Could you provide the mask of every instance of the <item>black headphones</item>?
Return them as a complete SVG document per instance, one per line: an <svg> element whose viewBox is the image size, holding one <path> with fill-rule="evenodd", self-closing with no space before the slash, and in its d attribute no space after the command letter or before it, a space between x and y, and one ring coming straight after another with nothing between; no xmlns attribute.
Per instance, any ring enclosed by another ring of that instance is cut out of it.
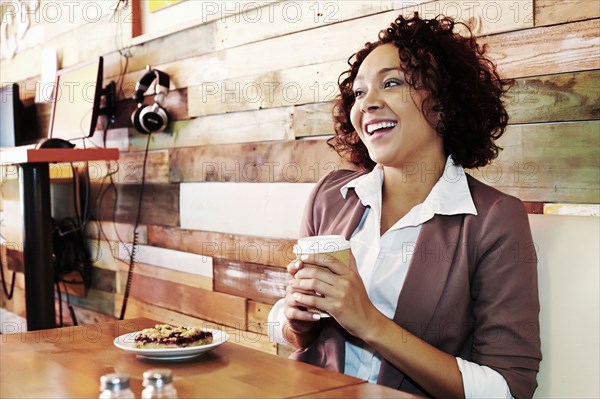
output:
<svg viewBox="0 0 600 399"><path fill-rule="evenodd" d="M136 85L135 89L134 100L138 103L138 107L132 115L132 123L139 132L146 134L163 131L166 127L169 121L168 115L166 111L163 107L169 88L170 83L169 76L165 73L147 66L148 70ZM144 94L156 79L154 104L150 105L144 105Z"/></svg>

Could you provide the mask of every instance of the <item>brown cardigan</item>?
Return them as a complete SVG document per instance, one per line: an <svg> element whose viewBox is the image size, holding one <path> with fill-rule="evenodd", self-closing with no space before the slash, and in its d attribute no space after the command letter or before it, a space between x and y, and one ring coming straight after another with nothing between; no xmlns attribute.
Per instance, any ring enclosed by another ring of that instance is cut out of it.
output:
<svg viewBox="0 0 600 399"><path fill-rule="evenodd" d="M478 215L437 215L423 224L398 302L394 321L416 336L445 352L496 370L505 378L515 398L531 398L537 385L536 377L541 359L539 331L539 308L537 274L537 259L526 212L523 205L518 199L500 192L468 176L468 184ZM306 207L301 236L332 234L342 234L349 239L359 222L365 209L353 189L349 189L346 200L340 194L341 187L364 172L341 170L327 175L313 190ZM345 346L345 331L332 318L319 321L320 335L310 346L296 351L291 358L341 372L344 368ZM427 395L416 383L384 359L381 366L378 383L400 390Z"/></svg>

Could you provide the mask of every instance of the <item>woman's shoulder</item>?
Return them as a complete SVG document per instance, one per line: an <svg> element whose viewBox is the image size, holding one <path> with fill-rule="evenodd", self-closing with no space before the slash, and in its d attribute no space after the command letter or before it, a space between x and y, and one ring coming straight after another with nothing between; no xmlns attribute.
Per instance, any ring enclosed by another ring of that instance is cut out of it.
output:
<svg viewBox="0 0 600 399"><path fill-rule="evenodd" d="M480 216L493 214L504 213L506 217L506 212L514 213L524 215L528 214L522 201L516 197L501 191L480 181L473 177L467 174L467 179L472 198L478 213Z"/></svg>
<svg viewBox="0 0 600 399"><path fill-rule="evenodd" d="M369 172L365 170L359 170L339 169L329 173L321 179L313 189L312 198L313 202L317 199L327 201L343 201L343 197L339 194L342 187L350 182L354 179Z"/></svg>

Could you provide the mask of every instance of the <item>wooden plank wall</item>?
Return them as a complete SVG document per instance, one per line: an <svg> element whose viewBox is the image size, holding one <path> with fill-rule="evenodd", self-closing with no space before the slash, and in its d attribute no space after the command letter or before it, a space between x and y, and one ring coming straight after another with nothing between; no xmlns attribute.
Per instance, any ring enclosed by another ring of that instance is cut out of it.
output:
<svg viewBox="0 0 600 399"><path fill-rule="evenodd" d="M121 309L143 172L144 148L149 145L139 230L137 256L126 317L147 316L178 324L202 323L227 329L238 343L285 356L290 351L267 340L267 315L272 304L283 295L288 278L286 271L307 193L323 175L348 165L324 144L332 133L330 110L338 75L344 70L347 57L389 24L400 13L411 15L415 11L428 18L443 12L469 23L487 46L503 75L517 81L507 98L511 118L510 127L499 143L506 149L489 168L469 171L484 181L524 200L531 213L580 212L597 215L599 206L600 68L600 10L595 1L580 0L448 1L414 1L316 1L264 3L261 9L199 20L198 25L130 47L127 73L119 75L124 62L115 43L131 43L127 21L109 22L106 17L92 23L52 23L43 19L30 26L34 37L26 37L15 58L1 61L1 82L21 82L24 100L31 101L40 72L41 50L47 46L57 47L63 68L103 54L107 79L122 82L117 122L106 134L107 146L120 148L120 161L89 163L94 221L88 225L87 236L94 261L94 281L87 293L69 296L81 323L116 318ZM133 130L129 116L136 106L129 98L147 63L171 75L171 88L166 105L172 121L166 131L149 137ZM2 262L8 281L13 270L22 271L22 241L17 168L9 166L2 168L1 210L3 243ZM24 277L18 271L14 298L10 302L3 297L2 306L24 316ZM57 188L71 177L70 167L58 165L51 167ZM45 134L50 106L37 104L41 135ZM104 138L99 130L93 140L99 146Z"/></svg>

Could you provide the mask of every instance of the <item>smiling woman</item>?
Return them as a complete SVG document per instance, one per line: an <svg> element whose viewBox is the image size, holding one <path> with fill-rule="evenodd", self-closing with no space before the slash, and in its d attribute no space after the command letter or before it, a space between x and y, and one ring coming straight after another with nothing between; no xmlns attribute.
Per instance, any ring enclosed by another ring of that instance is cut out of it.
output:
<svg viewBox="0 0 600 399"><path fill-rule="evenodd" d="M445 161L442 137L437 132L432 124L421 111L426 93L422 90L416 90L407 84L398 57L398 49L394 44L388 43L375 48L361 65L353 84L353 90L355 101L350 111L350 120L361 141L367 148L370 159L377 163L400 166L408 162L420 162L432 165L443 165Z"/></svg>
<svg viewBox="0 0 600 399"><path fill-rule="evenodd" d="M351 113L354 105L360 98L355 94L363 78L358 76L364 59L379 47L395 47L396 55L388 60L392 72L398 75L399 83L385 82L386 87L405 84L400 101L409 102L417 91L422 100L418 105L432 126L444 139L445 156L452 154L454 161L467 169L486 165L497 156L500 149L494 142L504 133L509 118L503 102L503 96L509 89L512 81L501 79L492 61L485 57L485 48L481 46L470 36L463 37L453 32L456 27L464 27L450 19L431 20L427 23L410 23L402 17L381 33L379 42L368 44L354 55L354 59L340 84L340 96L334 108L335 136L329 143L339 152L349 153L351 161L356 165L371 169L374 165L362 141L358 139ZM391 71L380 64L382 72Z"/></svg>
<svg viewBox="0 0 600 399"><path fill-rule="evenodd" d="M401 16L349 60L350 68L340 83L340 95L334 107L335 136L328 143L361 170L357 171L339 170L328 175L317 184L307 204L300 236L339 234L351 241L350 267L332 260L326 264L311 256L304 256L287 265L292 277L284 297L272 309L269 319L282 327L271 332L274 338L298 348L291 357L401 390L433 397L520 398L532 396L537 384L536 377L541 359L539 333L536 255L524 206L519 200L493 189L465 174L464 169L486 165L497 156L499 148L494 141L504 133L508 119L502 98L508 86L472 36L460 36L451 18L420 19L417 15L408 19ZM319 308L332 317L323 319L306 309ZM304 265L309 263L328 267L332 273Z"/></svg>

